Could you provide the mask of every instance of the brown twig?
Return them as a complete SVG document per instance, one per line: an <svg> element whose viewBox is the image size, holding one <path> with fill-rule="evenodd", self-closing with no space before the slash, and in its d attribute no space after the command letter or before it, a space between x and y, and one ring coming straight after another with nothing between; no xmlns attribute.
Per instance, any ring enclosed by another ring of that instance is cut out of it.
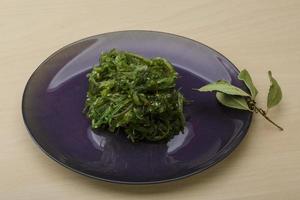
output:
<svg viewBox="0 0 300 200"><path fill-rule="evenodd" d="M281 131L285 130L284 129L273 121L267 116L266 111L262 110L264 109L259 108L256 106L255 105L255 110L259 113L267 120L275 126Z"/></svg>
<svg viewBox="0 0 300 200"><path fill-rule="evenodd" d="M256 102L250 98L247 98L246 100L249 107L252 112L258 113L260 114L267 120L275 126L281 131L285 130L284 129L273 121L267 116L267 112L263 110L263 109L256 106Z"/></svg>

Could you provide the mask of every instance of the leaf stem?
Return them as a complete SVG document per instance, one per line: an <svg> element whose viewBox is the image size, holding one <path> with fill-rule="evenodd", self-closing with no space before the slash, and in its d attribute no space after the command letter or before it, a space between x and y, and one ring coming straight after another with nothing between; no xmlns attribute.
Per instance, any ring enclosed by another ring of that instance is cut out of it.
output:
<svg viewBox="0 0 300 200"><path fill-rule="evenodd" d="M254 110L257 114L257 112L261 114L263 117L275 126L281 131L285 130L284 129L273 121L268 117L266 111L265 111L262 109L256 106L254 106Z"/></svg>

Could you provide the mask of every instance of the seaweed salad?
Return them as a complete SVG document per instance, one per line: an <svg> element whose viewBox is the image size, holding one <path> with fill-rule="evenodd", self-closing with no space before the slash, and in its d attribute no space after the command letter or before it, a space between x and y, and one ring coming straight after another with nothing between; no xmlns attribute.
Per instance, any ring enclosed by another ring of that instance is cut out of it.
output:
<svg viewBox="0 0 300 200"><path fill-rule="evenodd" d="M145 141L167 141L184 129L185 119L183 112L183 108L185 100L182 94L175 87L175 83L178 76L171 63L165 59L159 57L148 59L134 53L113 49L109 51L101 53L99 65L94 66L93 70L87 75L89 84L84 111L91 122L92 128L96 129L101 128L108 129L110 132L115 133L122 130L132 142Z"/></svg>

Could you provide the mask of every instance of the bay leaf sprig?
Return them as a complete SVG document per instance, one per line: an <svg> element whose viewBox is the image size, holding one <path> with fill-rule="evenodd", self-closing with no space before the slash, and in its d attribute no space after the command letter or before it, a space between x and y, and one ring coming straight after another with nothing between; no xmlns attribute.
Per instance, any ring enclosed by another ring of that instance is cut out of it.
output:
<svg viewBox="0 0 300 200"><path fill-rule="evenodd" d="M268 75L271 83L268 94L267 103L267 109L265 110L257 106L255 99L258 93L257 89L253 83L252 79L248 71L245 69L239 73L238 78L239 80L243 81L249 90L249 93L239 88L224 80L220 80L206 85L196 90L203 92L216 92L216 97L219 102L223 105L231 108L238 109L260 114L267 120L275 126L280 130L283 131L283 128L276 123L267 116L267 113L269 109L279 104L282 98L282 92L280 87L277 81L273 77L271 71L268 71Z"/></svg>

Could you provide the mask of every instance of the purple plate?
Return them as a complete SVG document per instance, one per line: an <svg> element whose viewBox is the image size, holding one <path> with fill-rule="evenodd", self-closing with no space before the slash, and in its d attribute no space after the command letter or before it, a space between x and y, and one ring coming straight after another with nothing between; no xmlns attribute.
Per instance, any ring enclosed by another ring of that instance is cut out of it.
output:
<svg viewBox="0 0 300 200"><path fill-rule="evenodd" d="M122 31L103 34L86 38L66 46L56 52L44 61L31 76L25 88L23 96L22 108L24 121L33 139L49 157L66 167L87 176L112 182L134 184L157 183L180 179L200 172L215 164L228 156L244 137L250 124L252 116L250 112L225 108L217 102L214 94L208 93L202 93L192 90L210 82L221 79L229 81L233 84L246 89L244 85L237 78L238 70L231 62L218 52L198 42L179 36L167 33L148 31ZM114 48L135 52L147 57L165 57L173 64L180 75L177 84L186 98L194 102L185 107L187 122L184 133L176 136L167 143L143 143L133 144L122 134L114 134L104 131L92 131L88 120L82 112L84 105L88 84L86 75L98 61L100 52L106 51Z"/></svg>

